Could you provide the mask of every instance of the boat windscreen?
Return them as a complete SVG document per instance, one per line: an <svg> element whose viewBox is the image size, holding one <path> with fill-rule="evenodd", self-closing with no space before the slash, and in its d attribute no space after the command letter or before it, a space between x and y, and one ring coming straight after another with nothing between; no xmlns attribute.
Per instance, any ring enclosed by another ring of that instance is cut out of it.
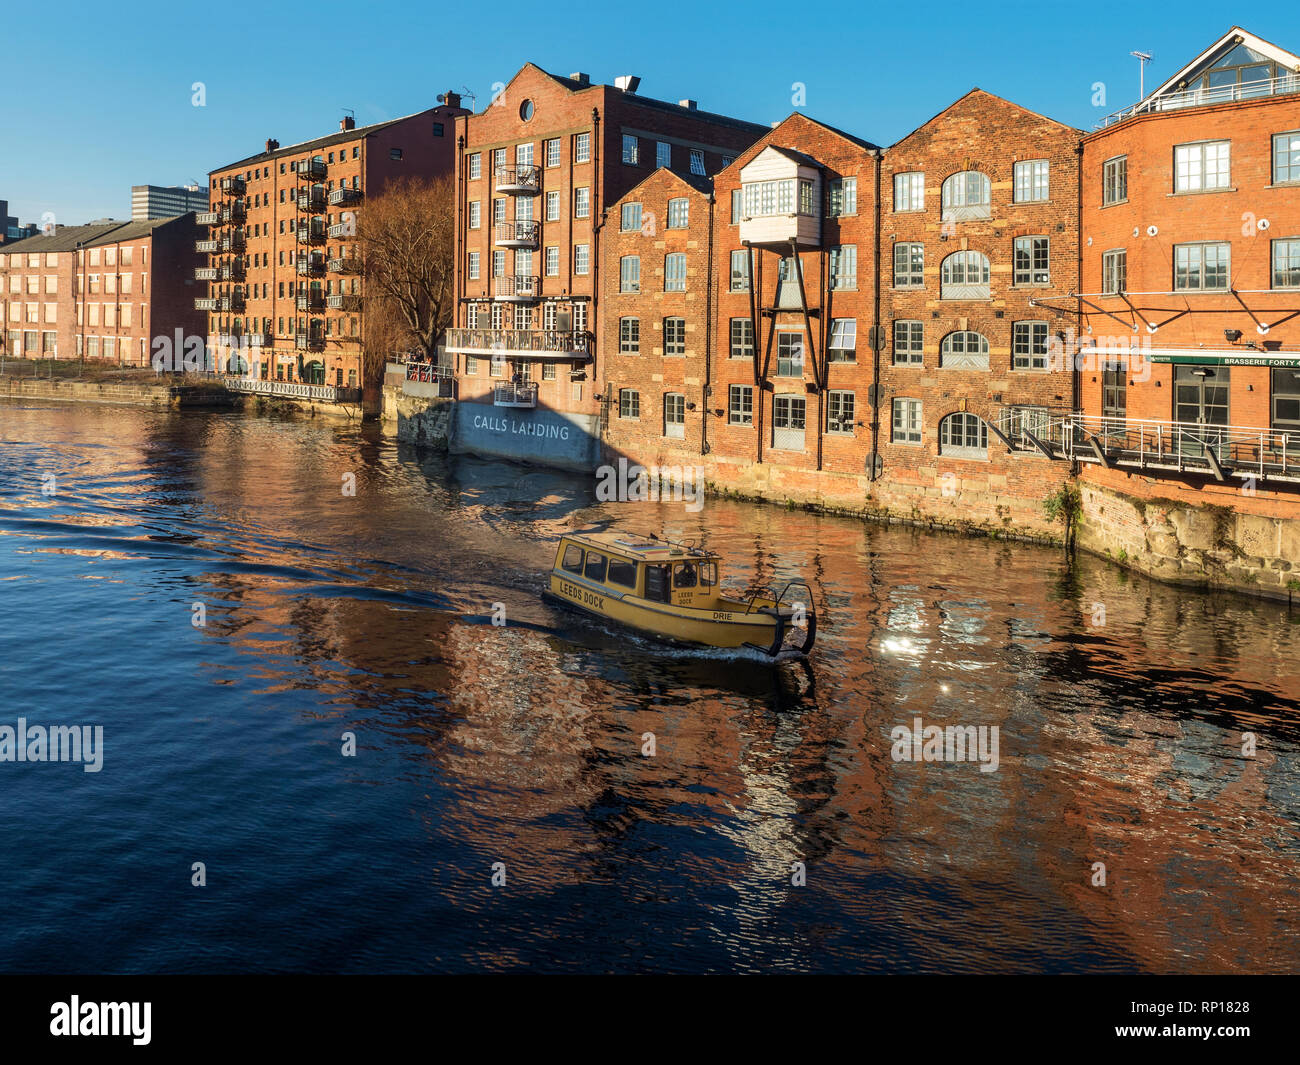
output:
<svg viewBox="0 0 1300 1065"><path fill-rule="evenodd" d="M582 572L583 566L583 549L573 544L568 544L562 558L561 565L564 570L577 574Z"/></svg>
<svg viewBox="0 0 1300 1065"><path fill-rule="evenodd" d="M634 562L614 557L611 557L608 569L608 582L629 588L636 588L636 566Z"/></svg>

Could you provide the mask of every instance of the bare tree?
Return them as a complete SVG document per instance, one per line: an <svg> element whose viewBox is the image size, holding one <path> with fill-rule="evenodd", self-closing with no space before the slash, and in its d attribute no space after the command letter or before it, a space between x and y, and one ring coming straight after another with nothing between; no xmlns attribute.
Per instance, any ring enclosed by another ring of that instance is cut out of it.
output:
<svg viewBox="0 0 1300 1065"><path fill-rule="evenodd" d="M422 352L428 361L435 361L437 347L451 322L454 293L454 178L449 174L433 179L399 178L366 205L357 218L357 243L366 281L365 374L366 383L379 381L385 359L398 344Z"/></svg>

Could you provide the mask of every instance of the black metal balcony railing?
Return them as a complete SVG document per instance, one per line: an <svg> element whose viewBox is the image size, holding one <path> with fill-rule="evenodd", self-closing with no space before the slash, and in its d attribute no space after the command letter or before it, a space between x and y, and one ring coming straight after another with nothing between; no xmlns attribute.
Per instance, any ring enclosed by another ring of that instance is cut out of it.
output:
<svg viewBox="0 0 1300 1065"><path fill-rule="evenodd" d="M539 239L540 226L538 222L531 220L517 220L509 222L498 223L495 228L495 241L497 245L520 247L536 247Z"/></svg>
<svg viewBox="0 0 1300 1065"><path fill-rule="evenodd" d="M218 310L228 313L241 313L245 310L246 302L243 293L234 293L218 297Z"/></svg>
<svg viewBox="0 0 1300 1065"><path fill-rule="evenodd" d="M360 203L363 197L362 190L358 188L340 187L329 192L328 201L331 206L346 206Z"/></svg>
<svg viewBox="0 0 1300 1065"><path fill-rule="evenodd" d="M231 176L220 179L219 187L222 194L231 195L242 196L246 189L246 183L244 178L239 176Z"/></svg>
<svg viewBox="0 0 1300 1065"><path fill-rule="evenodd" d="M590 358L592 335L585 331L474 329L452 328L447 330L446 347L448 351L477 354L492 354L498 352L527 354L533 357L551 355L578 360Z"/></svg>
<svg viewBox="0 0 1300 1065"><path fill-rule="evenodd" d="M295 162L293 170L301 178L309 178L313 180L323 180L326 174L326 163L321 159L307 159Z"/></svg>
<svg viewBox="0 0 1300 1065"><path fill-rule="evenodd" d="M213 239L200 240L195 242L195 248L196 252L204 254L212 254L218 252L220 244L219 240Z"/></svg>
<svg viewBox="0 0 1300 1065"><path fill-rule="evenodd" d="M298 294L296 298L296 307L299 312L306 312L322 310L325 306L325 302L323 294L316 292Z"/></svg>
<svg viewBox="0 0 1300 1065"><path fill-rule="evenodd" d="M245 235L242 229L239 229L223 234L219 240L220 251L224 253L230 253L244 250L246 244Z"/></svg>
<svg viewBox="0 0 1300 1065"><path fill-rule="evenodd" d="M495 278L495 285L496 296L502 299L515 301L534 300L540 298L540 278L536 275L514 275Z"/></svg>
<svg viewBox="0 0 1300 1065"><path fill-rule="evenodd" d="M298 350L321 351L324 347L324 337L323 332L314 331L312 332L300 332L295 335L295 345Z"/></svg>
<svg viewBox="0 0 1300 1065"><path fill-rule="evenodd" d="M362 306L362 297L358 294L349 294L337 293L326 296L326 305L330 310L351 311L360 311Z"/></svg>
<svg viewBox="0 0 1300 1065"><path fill-rule="evenodd" d="M305 190L297 194L296 200L297 210L305 212L318 213L324 210L326 206L326 198L324 190L314 188L309 191Z"/></svg>
<svg viewBox="0 0 1300 1065"><path fill-rule="evenodd" d="M218 267L203 267L195 269L195 281L214 281L218 279L219 271Z"/></svg>
<svg viewBox="0 0 1300 1065"><path fill-rule="evenodd" d="M323 276L325 269L325 259L323 253L310 252L306 253L299 253L296 260L296 270L299 275L312 277Z"/></svg>
<svg viewBox="0 0 1300 1065"><path fill-rule="evenodd" d="M356 256L340 256L328 260L327 268L330 272L348 274L360 273L362 268L361 259Z"/></svg>
<svg viewBox="0 0 1300 1065"><path fill-rule="evenodd" d="M225 225L236 223L242 223L246 217L246 206L242 200L237 200L220 207L218 212L220 224Z"/></svg>
<svg viewBox="0 0 1300 1065"><path fill-rule="evenodd" d="M310 223L299 223L296 228L296 234L297 242L301 244L320 244L326 241L326 229L322 223L314 221Z"/></svg>
<svg viewBox="0 0 1300 1065"><path fill-rule="evenodd" d="M222 263L220 267L220 281L240 281L244 280L246 272L245 260L241 257L237 257L229 261Z"/></svg>
<svg viewBox="0 0 1300 1065"><path fill-rule="evenodd" d="M497 167L495 171L495 186L497 191L518 194L533 195L540 191L540 168L530 164L516 164Z"/></svg>

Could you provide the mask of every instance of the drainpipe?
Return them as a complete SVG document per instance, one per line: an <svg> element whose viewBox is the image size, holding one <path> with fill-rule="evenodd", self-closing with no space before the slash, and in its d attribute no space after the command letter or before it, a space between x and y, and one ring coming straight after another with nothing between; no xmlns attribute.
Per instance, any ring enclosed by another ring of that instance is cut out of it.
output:
<svg viewBox="0 0 1300 1065"><path fill-rule="evenodd" d="M467 188L466 159L466 136L463 131L456 138L457 155L455 170L455 184L456 212L454 221L455 261L453 277L453 321L458 325L463 325L463 317L460 313L467 282L465 262L468 237L464 229L465 219L463 200ZM460 353L453 355L453 374L458 373L460 365ZM494 183L494 179L488 182L488 188ZM490 273L491 265L490 261L486 265ZM484 264L480 263L480 277Z"/></svg>
<svg viewBox="0 0 1300 1065"><path fill-rule="evenodd" d="M871 430L872 446L870 459L869 480L874 481L878 478L881 389L881 374L880 353L883 346L883 325L881 321L882 279L881 250L882 246L881 177L883 150L877 148L873 150L874 160L874 217L873 222L874 260L873 327L870 334L873 358L873 369Z"/></svg>
<svg viewBox="0 0 1300 1065"><path fill-rule="evenodd" d="M758 351L760 336L760 320L758 308L758 288L759 282L758 271L761 266L761 259L756 259L752 244L747 244L751 321L753 338L753 362L755 389L756 394L753 414L756 433L756 463L761 464L763 460L763 443L764 379L766 371L766 359L760 371Z"/></svg>
<svg viewBox="0 0 1300 1065"><path fill-rule="evenodd" d="M591 312L588 327L593 339L590 346L591 362L590 360L593 399L598 393L597 385L598 371L596 338L600 336L598 317L597 295L600 291L600 235L604 222L601 191L603 186L603 178L600 161L601 138L600 131L600 113L598 108L592 107L593 137L593 173L591 214L593 225L590 267L592 279L592 298L590 302ZM600 430L603 436L608 420L608 409L607 404L598 416L601 422Z"/></svg>
<svg viewBox="0 0 1300 1065"><path fill-rule="evenodd" d="M700 453L702 457L710 452L708 440L708 422L712 390L711 377L711 368L713 356L713 299L714 273L714 222L716 199L714 194L710 194L708 200L708 232L706 258L706 292L704 362L704 383L701 396L701 436Z"/></svg>

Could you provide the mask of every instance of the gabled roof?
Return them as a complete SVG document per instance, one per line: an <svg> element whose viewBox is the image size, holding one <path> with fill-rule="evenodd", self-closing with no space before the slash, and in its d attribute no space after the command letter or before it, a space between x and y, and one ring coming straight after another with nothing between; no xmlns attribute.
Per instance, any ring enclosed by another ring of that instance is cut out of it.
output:
<svg viewBox="0 0 1300 1065"><path fill-rule="evenodd" d="M615 202L621 202L639 190L649 182L661 175L665 175L688 187L692 190L706 196L712 195L713 189L713 178L697 175L685 175L666 167L659 167L633 186Z"/></svg>
<svg viewBox="0 0 1300 1065"><path fill-rule="evenodd" d="M776 144L768 143L758 151L746 162L744 166L749 166L765 153L769 151L782 155L799 165L817 168L821 165L817 160L803 152Z"/></svg>
<svg viewBox="0 0 1300 1065"><path fill-rule="evenodd" d="M974 87L925 122L908 133L890 146L891 150L940 119L972 97L978 94L1066 129L1082 136L1082 132L1076 128L1019 104L977 87Z"/></svg>
<svg viewBox="0 0 1300 1065"><path fill-rule="evenodd" d="M711 123L729 126L736 129L757 133L767 131L767 126L712 112L688 109L677 103L645 97L597 82L584 83L576 79L550 73L534 63L528 62L507 82L507 88L530 68L572 93L584 92L592 89L607 90L619 93L626 103L651 109L698 118ZM478 115L488 112L486 107Z"/></svg>
<svg viewBox="0 0 1300 1065"><path fill-rule="evenodd" d="M800 111L795 111L766 130L765 134L736 158L728 168L735 167L742 169L767 148L771 148L802 164L820 168L823 164L811 156L794 149L773 143L772 138L782 133L791 122L805 122L831 133L853 146L866 151L878 150L879 146L822 122Z"/></svg>
<svg viewBox="0 0 1300 1065"><path fill-rule="evenodd" d="M1293 71L1300 71L1300 57L1238 27L1234 26L1211 45L1147 96L1144 100L1160 96L1177 89L1180 82L1190 78L1220 59L1224 54L1241 45Z"/></svg>
<svg viewBox="0 0 1300 1065"><path fill-rule="evenodd" d="M98 223L79 226L64 226L48 234L42 234L0 246L0 254L21 253L52 253L139 239L152 235L154 229L170 224L186 215L179 215L169 217L135 221Z"/></svg>
<svg viewBox="0 0 1300 1065"><path fill-rule="evenodd" d="M221 166L213 169L209 174L217 174L231 169L310 151L374 134L388 127L418 116L436 111L436 107L396 118L353 128L349 130L340 130L328 135L291 145L280 147L270 151L264 151Z"/></svg>

